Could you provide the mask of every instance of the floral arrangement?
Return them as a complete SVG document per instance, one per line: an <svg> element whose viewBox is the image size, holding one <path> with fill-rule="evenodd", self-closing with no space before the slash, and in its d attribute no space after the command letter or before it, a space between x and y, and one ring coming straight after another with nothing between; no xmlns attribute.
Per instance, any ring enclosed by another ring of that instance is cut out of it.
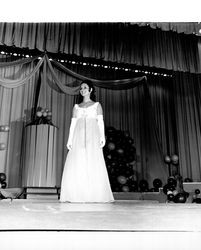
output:
<svg viewBox="0 0 201 250"><path fill-rule="evenodd" d="M54 126L52 122L52 112L47 108L37 107L35 114L33 115L33 119L31 123L27 124L27 126L31 125L35 125L46 124L52 125Z"/></svg>

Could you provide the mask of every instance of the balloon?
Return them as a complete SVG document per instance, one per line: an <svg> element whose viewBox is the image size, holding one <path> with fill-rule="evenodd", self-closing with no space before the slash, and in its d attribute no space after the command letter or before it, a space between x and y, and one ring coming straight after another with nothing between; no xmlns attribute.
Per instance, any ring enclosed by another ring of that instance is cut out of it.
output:
<svg viewBox="0 0 201 250"><path fill-rule="evenodd" d="M115 149L115 144L113 142L109 142L111 143L108 143L108 149L112 151L113 150Z"/></svg>
<svg viewBox="0 0 201 250"><path fill-rule="evenodd" d="M133 172L134 171L130 168L129 168L124 171L124 172L126 176L131 176Z"/></svg>
<svg viewBox="0 0 201 250"><path fill-rule="evenodd" d="M168 201L174 201L175 199L175 197L172 193L167 195Z"/></svg>
<svg viewBox="0 0 201 250"><path fill-rule="evenodd" d="M130 179L128 183L130 190L134 192L138 190L138 185L137 181L130 181Z"/></svg>
<svg viewBox="0 0 201 250"><path fill-rule="evenodd" d="M6 179L6 174L4 173L0 173L0 182L4 182Z"/></svg>
<svg viewBox="0 0 201 250"><path fill-rule="evenodd" d="M172 163L174 164L178 164L179 157L176 155L172 155L171 158Z"/></svg>
<svg viewBox="0 0 201 250"><path fill-rule="evenodd" d="M41 111L37 111L36 114L37 117L41 117L42 116L42 112Z"/></svg>
<svg viewBox="0 0 201 250"><path fill-rule="evenodd" d="M192 182L192 179L187 177L187 178L184 179L184 182Z"/></svg>
<svg viewBox="0 0 201 250"><path fill-rule="evenodd" d="M4 131L7 132L10 130L9 126L7 125L4 126Z"/></svg>
<svg viewBox="0 0 201 250"><path fill-rule="evenodd" d="M175 189L175 187L170 185L171 184L166 184L163 186L163 190L164 194L167 194L168 191L172 191L172 194Z"/></svg>
<svg viewBox="0 0 201 250"><path fill-rule="evenodd" d="M120 175L120 177L119 175L117 179L120 184L125 184L127 182L127 178L124 176Z"/></svg>
<svg viewBox="0 0 201 250"><path fill-rule="evenodd" d="M200 194L200 190L199 189L195 189L195 194Z"/></svg>
<svg viewBox="0 0 201 250"><path fill-rule="evenodd" d="M194 202L198 204L201 204L201 198L196 198Z"/></svg>
<svg viewBox="0 0 201 250"><path fill-rule="evenodd" d="M0 150L5 150L6 148L6 147L5 143L0 143Z"/></svg>
<svg viewBox="0 0 201 250"><path fill-rule="evenodd" d="M48 112L47 113L48 116L52 116L52 112L50 111Z"/></svg>
<svg viewBox="0 0 201 250"><path fill-rule="evenodd" d="M158 188L162 187L162 181L159 179L157 178L153 180L153 184L154 188Z"/></svg>
<svg viewBox="0 0 201 250"><path fill-rule="evenodd" d="M124 133L125 137L129 137L130 135L129 131L125 131Z"/></svg>
<svg viewBox="0 0 201 250"><path fill-rule="evenodd" d="M43 110L42 107L38 106L40 107L37 107L37 111L42 111Z"/></svg>
<svg viewBox="0 0 201 250"><path fill-rule="evenodd" d="M42 115L45 117L47 116L47 112L44 111Z"/></svg>
<svg viewBox="0 0 201 250"><path fill-rule="evenodd" d="M167 194L168 189L168 185L166 183L163 187L163 190L164 194Z"/></svg>
<svg viewBox="0 0 201 250"><path fill-rule="evenodd" d="M140 190L143 191L148 190L148 182L145 180L140 180L139 185Z"/></svg>
<svg viewBox="0 0 201 250"><path fill-rule="evenodd" d="M118 154L123 155L124 154L124 150L122 148L118 148L120 149L117 149Z"/></svg>
<svg viewBox="0 0 201 250"><path fill-rule="evenodd" d="M122 189L123 192L129 192L130 190L128 186L123 186Z"/></svg>
<svg viewBox="0 0 201 250"><path fill-rule="evenodd" d="M108 155L107 156L108 159L112 159L112 155L110 154Z"/></svg>
<svg viewBox="0 0 201 250"><path fill-rule="evenodd" d="M0 132L4 132L5 131L5 127L6 126L2 125L0 127Z"/></svg>
<svg viewBox="0 0 201 250"><path fill-rule="evenodd" d="M167 155L167 157L166 155L164 159L165 163L167 163L167 164L171 162L171 160L170 156Z"/></svg>
<svg viewBox="0 0 201 250"><path fill-rule="evenodd" d="M186 201L186 195L182 193L178 193L175 197L175 202L178 203L185 203Z"/></svg>
<svg viewBox="0 0 201 250"><path fill-rule="evenodd" d="M129 144L133 144L134 142L134 140L130 137L129 136L128 142Z"/></svg>
<svg viewBox="0 0 201 250"><path fill-rule="evenodd" d="M177 190L173 190L173 192L172 192L175 197L178 193L178 191Z"/></svg>
<svg viewBox="0 0 201 250"><path fill-rule="evenodd" d="M46 119L49 121L53 118L52 117L48 115L47 115Z"/></svg>
<svg viewBox="0 0 201 250"><path fill-rule="evenodd" d="M5 182L1 182L1 188L3 188L3 189L7 187L7 183Z"/></svg>
<svg viewBox="0 0 201 250"><path fill-rule="evenodd" d="M177 183L177 181L174 177L170 176L167 181L167 184L168 182L169 186L173 186L176 187Z"/></svg>

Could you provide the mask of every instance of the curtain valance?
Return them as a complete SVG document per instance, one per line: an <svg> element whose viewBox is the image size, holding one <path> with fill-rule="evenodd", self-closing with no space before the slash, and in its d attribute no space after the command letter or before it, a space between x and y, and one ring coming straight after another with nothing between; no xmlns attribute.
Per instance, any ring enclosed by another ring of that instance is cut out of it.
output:
<svg viewBox="0 0 201 250"><path fill-rule="evenodd" d="M13 80L1 77L0 78L0 85L6 88L14 88L26 83L39 70L42 65L44 65L43 71L44 77L43 76L44 81L47 81L47 70L49 70L54 82L61 91L66 94L73 95L77 95L79 92L79 83L74 87L68 86L61 82L58 77L52 65L52 64L56 65L59 69L63 71L68 75L74 77L74 78L82 81L87 79L92 81L93 82L95 86L102 88L117 90L127 89L136 87L141 81L146 80L146 76L132 78L128 79L110 80L101 80L89 78L75 72L67 68L63 65L62 64L48 58L47 54L44 54L44 55L38 62L34 68L26 77L17 79L13 79ZM1 67L15 66L16 65L28 63L32 62L37 58L33 58L28 60L28 59L17 60L13 62L8 63L10 62L1 63ZM49 81L49 76L48 79Z"/></svg>

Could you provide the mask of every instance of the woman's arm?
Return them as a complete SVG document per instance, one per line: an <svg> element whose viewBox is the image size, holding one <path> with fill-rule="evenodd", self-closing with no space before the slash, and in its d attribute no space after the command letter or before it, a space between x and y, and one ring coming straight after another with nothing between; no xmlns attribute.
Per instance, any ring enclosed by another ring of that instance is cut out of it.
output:
<svg viewBox="0 0 201 250"><path fill-rule="evenodd" d="M100 133L100 147L104 147L105 143L105 131L104 127L103 114L102 108L100 102L97 107L97 120Z"/></svg>
<svg viewBox="0 0 201 250"><path fill-rule="evenodd" d="M74 131L77 121L76 114L76 106L74 106L72 113L71 123L70 127L68 140L67 145L68 150L71 150L73 145L72 146Z"/></svg>

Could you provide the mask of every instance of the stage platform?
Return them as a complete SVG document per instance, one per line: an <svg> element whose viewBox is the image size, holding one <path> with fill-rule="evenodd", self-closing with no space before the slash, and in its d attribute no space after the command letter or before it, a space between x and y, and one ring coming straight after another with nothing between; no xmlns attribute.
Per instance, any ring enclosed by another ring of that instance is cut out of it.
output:
<svg viewBox="0 0 201 250"><path fill-rule="evenodd" d="M158 201L144 200L119 200L112 203L107 203L103 204L99 203L86 204L80 203L60 203L59 201L41 200L40 201L34 200L17 199L12 201L10 199L0 200L0 233L1 241L0 246L1 250L8 249L58 249L144 249L189 249L201 249L201 204L191 204L159 203Z"/></svg>

